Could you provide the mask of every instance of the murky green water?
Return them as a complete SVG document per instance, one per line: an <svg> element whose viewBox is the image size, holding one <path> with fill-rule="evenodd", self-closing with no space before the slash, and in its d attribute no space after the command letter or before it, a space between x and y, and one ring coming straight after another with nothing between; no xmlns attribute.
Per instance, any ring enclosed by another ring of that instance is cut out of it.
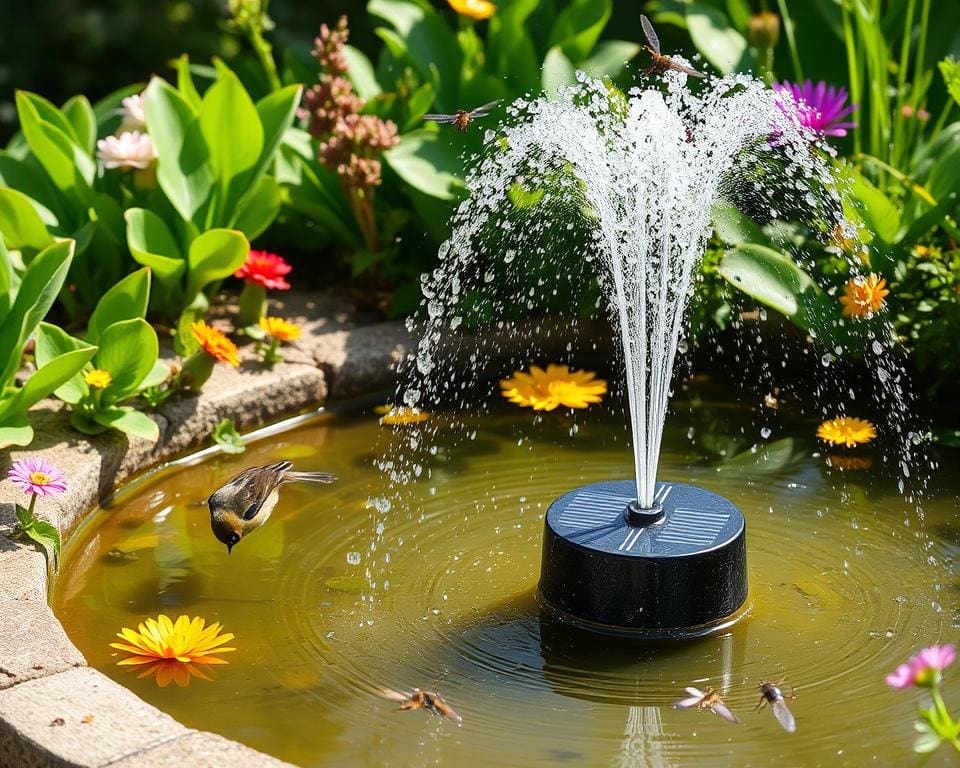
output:
<svg viewBox="0 0 960 768"><path fill-rule="evenodd" d="M944 471L922 521L897 494L894 482L875 470L839 471L814 454L813 424L778 416L769 439L760 436L752 406L702 403L692 411L681 401L668 421L660 477L703 485L737 502L747 517L752 611L729 634L696 642L641 646L576 635L541 619L534 595L539 569L542 517L549 501L578 484L628 476L631 461L622 420L601 407L575 418L555 413L543 417L503 407L476 419L476 439L435 455L431 475L414 486L408 509L392 509L379 535L366 500L380 491L371 460L384 431L371 411L327 417L248 449L246 454L164 473L96 514L68 546L52 603L68 632L92 664L191 727L211 730L295 763L311 766L531 766L896 765L912 763L914 694L889 691L882 678L923 643L956 639L960 603L951 564L959 538L956 472ZM157 613L201 615L236 634L229 666L215 668L216 681L160 689L152 679L137 680L108 646L117 630ZM270 522L228 554L210 533L205 497L241 468L289 457L299 468L332 471L341 478L334 486L287 485ZM463 715L462 727L422 711L400 712L374 692L385 687L435 689ZM755 712L757 681L785 678L795 689L796 734L782 732L768 710ZM721 688L741 725L729 725L711 714L671 709L686 685ZM960 706L960 675L947 673L947 702ZM945 750L931 764L950 761Z"/></svg>

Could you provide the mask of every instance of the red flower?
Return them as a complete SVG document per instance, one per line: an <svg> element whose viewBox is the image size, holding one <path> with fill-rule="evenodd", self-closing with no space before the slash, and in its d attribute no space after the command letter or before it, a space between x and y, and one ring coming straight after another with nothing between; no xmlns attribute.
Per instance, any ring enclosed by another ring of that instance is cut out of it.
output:
<svg viewBox="0 0 960 768"><path fill-rule="evenodd" d="M288 290L292 287L283 277L291 272L292 267L279 255L260 250L251 250L243 266L235 273L235 277L244 279L248 284L255 283L261 285L265 288L276 290Z"/></svg>

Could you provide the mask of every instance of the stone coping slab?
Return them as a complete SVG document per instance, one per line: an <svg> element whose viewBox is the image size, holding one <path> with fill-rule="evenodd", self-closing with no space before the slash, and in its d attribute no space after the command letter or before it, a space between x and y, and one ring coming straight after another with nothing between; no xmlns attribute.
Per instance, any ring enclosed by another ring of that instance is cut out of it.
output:
<svg viewBox="0 0 960 768"><path fill-rule="evenodd" d="M251 344L241 345L239 369L218 364L201 394L174 398L149 414L159 425L161 438L155 443L114 433L86 437L70 429L67 411L59 401L45 400L30 414L36 437L29 447L0 450L0 625L0 767L43 766L227 766L231 768L288 765L221 736L189 729L90 667L47 605L48 571L45 556L35 548L9 537L15 523L14 504L27 500L4 476L12 461L40 455L64 471L69 487L63 495L38 499L36 514L56 525L65 540L87 514L126 480L156 465L190 451L208 439L217 422L230 417L240 430L252 428L340 399L388 389L395 383L397 368L412 347L413 333L401 322L364 323L349 307L327 295L290 295L273 304L271 311L302 324L303 336L292 345L284 345L285 361L265 370ZM474 364L479 347L486 362L497 358L504 365L515 364L510 351L525 347L523 336L540 337L542 353L567 354L570 340L594 342L597 328L576 321L562 320L522 329L510 328L457 340L454 351L464 365ZM213 322L227 326L226 312Z"/></svg>

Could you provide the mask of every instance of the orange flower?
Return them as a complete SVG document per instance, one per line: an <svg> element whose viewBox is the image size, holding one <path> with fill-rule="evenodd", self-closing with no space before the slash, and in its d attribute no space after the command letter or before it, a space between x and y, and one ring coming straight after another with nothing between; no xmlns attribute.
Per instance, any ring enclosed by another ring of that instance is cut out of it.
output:
<svg viewBox="0 0 960 768"><path fill-rule="evenodd" d="M872 273L867 277L859 276L849 279L844 287L844 294L839 300L843 308L841 313L847 317L870 317L884 306L886 297L890 292L886 287L886 280L878 275Z"/></svg>
<svg viewBox="0 0 960 768"><path fill-rule="evenodd" d="M376 412L383 414L380 420L381 425L400 426L415 424L423 422L431 418L429 413L415 407L397 406L388 406L376 407Z"/></svg>
<svg viewBox="0 0 960 768"><path fill-rule="evenodd" d="M856 445L869 442L876 437L876 429L870 421L858 418L842 416L823 422L817 430L817 436L832 445L843 445L849 448L855 447Z"/></svg>
<svg viewBox="0 0 960 768"><path fill-rule="evenodd" d="M220 331L208 325L201 319L191 324L191 330L195 338L208 354L217 360L235 367L239 367L239 361L238 350L235 344Z"/></svg>
<svg viewBox="0 0 960 768"><path fill-rule="evenodd" d="M221 625L217 622L206 627L204 618L181 615L174 623L168 616L161 614L155 619L149 618L138 626L137 631L125 627L117 636L125 642L109 644L113 648L132 654L120 660L117 665L145 666L140 677L156 674L158 684L163 688L173 681L182 687L188 685L191 675L210 680L196 665L228 664L226 660L213 655L237 650L230 647L221 647L235 636L230 633L220 634Z"/></svg>
<svg viewBox="0 0 960 768"><path fill-rule="evenodd" d="M285 342L289 342L297 339L301 337L302 331L299 325L278 317L264 317L259 320L259 328L274 339Z"/></svg>
<svg viewBox="0 0 960 768"><path fill-rule="evenodd" d="M477 20L481 20L489 18L495 13L497 9L495 5L487 0L448 0L448 3L453 10L459 14Z"/></svg>
<svg viewBox="0 0 960 768"><path fill-rule="evenodd" d="M513 377L501 381L502 395L512 402L525 407L531 407L535 410L553 410L560 406L572 408L586 408L589 404L600 402L607 389L606 381L595 378L595 373L587 371L572 371L565 365L548 364L546 371L538 366L531 366L529 373L519 371L514 373Z"/></svg>

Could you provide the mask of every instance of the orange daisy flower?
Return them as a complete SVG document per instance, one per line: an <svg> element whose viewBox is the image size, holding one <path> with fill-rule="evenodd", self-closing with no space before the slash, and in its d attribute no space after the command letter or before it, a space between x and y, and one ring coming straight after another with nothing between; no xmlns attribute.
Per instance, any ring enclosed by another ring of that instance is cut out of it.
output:
<svg viewBox="0 0 960 768"><path fill-rule="evenodd" d="M208 325L201 319L191 324L191 330L195 338L208 354L217 360L235 367L239 367L238 347L219 330Z"/></svg>
<svg viewBox="0 0 960 768"><path fill-rule="evenodd" d="M871 273L868 277L858 276L849 279L844 287L844 294L839 300L842 306L842 314L847 317L870 317L884 306L886 297L890 292L886 287L887 283L885 279L876 274Z"/></svg>

